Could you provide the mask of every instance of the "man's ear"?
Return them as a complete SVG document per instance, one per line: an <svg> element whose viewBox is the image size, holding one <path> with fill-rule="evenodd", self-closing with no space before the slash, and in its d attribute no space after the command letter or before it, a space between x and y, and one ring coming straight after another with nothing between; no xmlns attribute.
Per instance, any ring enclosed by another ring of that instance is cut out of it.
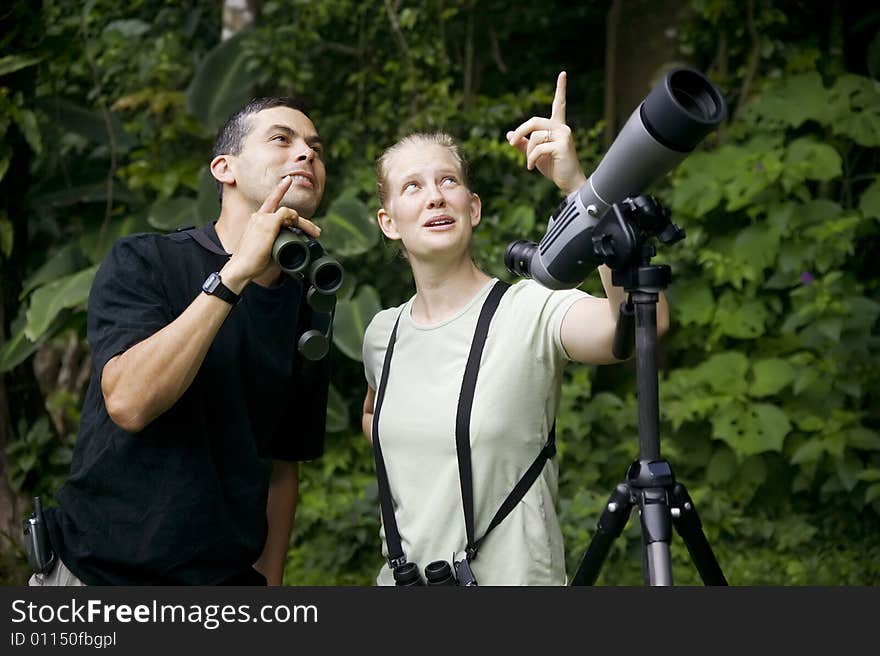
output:
<svg viewBox="0 0 880 656"><path fill-rule="evenodd" d="M392 217L384 208L379 208L377 215L377 219L380 229L387 238L393 240L398 240L401 238L394 221Z"/></svg>
<svg viewBox="0 0 880 656"><path fill-rule="evenodd" d="M471 225L473 229L481 222L481 200L476 193L472 193L470 207Z"/></svg>
<svg viewBox="0 0 880 656"><path fill-rule="evenodd" d="M234 174L231 168L227 155L218 155L210 162L210 169L213 176L219 182L232 185L236 182Z"/></svg>

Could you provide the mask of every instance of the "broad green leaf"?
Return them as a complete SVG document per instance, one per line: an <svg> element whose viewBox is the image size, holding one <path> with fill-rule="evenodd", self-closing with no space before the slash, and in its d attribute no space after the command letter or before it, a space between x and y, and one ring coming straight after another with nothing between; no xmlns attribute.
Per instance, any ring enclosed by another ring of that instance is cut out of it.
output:
<svg viewBox="0 0 880 656"><path fill-rule="evenodd" d="M824 125L831 121L832 114L829 102L829 95L818 72L811 72L789 77L777 87L767 91L746 107L743 117L754 123L766 123L767 127L786 125L797 128L806 121L814 120Z"/></svg>
<svg viewBox="0 0 880 656"><path fill-rule="evenodd" d="M845 490L851 492L859 482L859 474L863 468L862 464L859 458L851 453L847 453L842 459L838 459L836 463L836 470L839 478Z"/></svg>
<svg viewBox="0 0 880 656"><path fill-rule="evenodd" d="M842 173L842 160L838 152L829 145L817 142L811 138L802 138L794 141L789 145L785 159L785 170L787 175L795 174L807 179L826 181L839 177Z"/></svg>
<svg viewBox="0 0 880 656"><path fill-rule="evenodd" d="M722 158L716 153L698 152L689 157L678 167L672 179L673 190L671 196L670 208L673 212L698 217L705 215L717 206L723 198L722 181L726 178L725 167L721 166Z"/></svg>
<svg viewBox="0 0 880 656"><path fill-rule="evenodd" d="M859 202L859 209L866 218L872 218L880 220L880 178L875 178L874 182L862 193Z"/></svg>
<svg viewBox="0 0 880 656"><path fill-rule="evenodd" d="M330 383L328 391L328 398L326 424L326 430L331 433L336 432L340 432L348 428L349 424L349 420L347 404L342 396L334 386Z"/></svg>
<svg viewBox="0 0 880 656"><path fill-rule="evenodd" d="M195 199L186 197L177 197L157 201L152 206L147 219L150 226L158 230L169 232L181 227L196 226L200 224L198 214L198 204Z"/></svg>
<svg viewBox="0 0 880 656"><path fill-rule="evenodd" d="M848 299L846 303L847 309L847 318L846 322L848 330L858 330L870 333L871 329L878 317L880 317L880 303L864 296L856 296Z"/></svg>
<svg viewBox="0 0 880 656"><path fill-rule="evenodd" d="M841 215L842 209L838 203L825 199L815 199L802 205L795 211L794 222L797 227L803 227L815 224L822 224Z"/></svg>
<svg viewBox="0 0 880 656"><path fill-rule="evenodd" d="M211 131L218 129L228 116L250 100L254 77L246 68L247 61L242 46L242 42L249 32L245 30L219 44L208 53L196 72L187 90L187 111L198 119Z"/></svg>
<svg viewBox="0 0 880 656"><path fill-rule="evenodd" d="M779 139L760 134L742 146L728 146L730 165L724 187L724 193L727 199L727 208L731 211L747 207L757 195L772 186L784 172L785 166L782 160L784 149Z"/></svg>
<svg viewBox="0 0 880 656"><path fill-rule="evenodd" d="M753 491L757 490L767 479L767 467L763 457L759 456L752 456L746 458L739 469L737 478L745 487Z"/></svg>
<svg viewBox="0 0 880 656"><path fill-rule="evenodd" d="M534 230L536 221L535 208L529 205L517 204L513 209L508 218L511 228L515 228L520 234L529 234Z"/></svg>
<svg viewBox="0 0 880 656"><path fill-rule="evenodd" d="M67 275L83 267L86 263L77 243L73 242L61 246L52 256L45 260L41 267L25 281L18 299L24 299L33 289Z"/></svg>
<svg viewBox="0 0 880 656"><path fill-rule="evenodd" d="M781 451L784 439L792 427L786 414L777 406L762 403L746 405L736 402L732 402L721 408L712 421L713 437L725 441L739 456L747 456L769 451Z"/></svg>
<svg viewBox="0 0 880 656"><path fill-rule="evenodd" d="M810 414L808 415L791 417L795 424L800 430L807 432L814 432L819 431L824 428L826 424L825 420L815 415Z"/></svg>
<svg viewBox="0 0 880 656"><path fill-rule="evenodd" d="M752 368L754 379L750 392L752 396L760 397L774 395L794 380L795 374L794 368L787 361L777 358L769 358L756 361Z"/></svg>
<svg viewBox="0 0 880 656"><path fill-rule="evenodd" d="M728 240L716 240L713 244L725 257L730 269L727 273L727 279L739 289L743 280L747 280L758 283L764 280L766 270L773 267L779 252L780 240L780 231L768 222L762 222L747 226L741 230L732 243Z"/></svg>
<svg viewBox="0 0 880 656"><path fill-rule="evenodd" d="M847 443L850 447L867 450L880 451L880 434L863 426L856 426L848 431L847 436Z"/></svg>
<svg viewBox="0 0 880 656"><path fill-rule="evenodd" d="M6 75L33 65L39 62L40 58L29 57L18 55L9 55L4 57L0 57L0 76Z"/></svg>
<svg viewBox="0 0 880 656"><path fill-rule="evenodd" d="M706 471L706 478L709 483L715 485L723 484L730 480L736 472L737 468L737 463L735 454L729 449L722 446L716 450L711 458Z"/></svg>
<svg viewBox="0 0 880 656"><path fill-rule="evenodd" d="M32 111L23 109L16 113L16 123L33 151L38 154L42 153L42 142L41 133L35 113Z"/></svg>
<svg viewBox="0 0 880 656"><path fill-rule="evenodd" d="M112 131L116 150L120 152L127 152L134 144L134 140L124 129L118 117L108 109L106 113L100 110L86 108L66 99L58 97L53 97L38 102L38 106L47 114L50 120L56 123L63 129L79 135L92 143L110 147L110 136L107 123L108 119Z"/></svg>
<svg viewBox="0 0 880 656"><path fill-rule="evenodd" d="M699 380L709 385L714 391L733 395L745 394L747 388L746 377L749 367L749 360L742 352L730 351L711 356L695 370L698 376Z"/></svg>
<svg viewBox="0 0 880 656"><path fill-rule="evenodd" d="M873 112L863 111L861 112L854 112L844 117L835 127L834 132L837 134L842 134L851 138L860 145L873 148L880 145L880 114Z"/></svg>
<svg viewBox="0 0 880 656"><path fill-rule="evenodd" d="M704 325L711 323L715 308L715 304L711 289L707 283L697 279L680 284L675 284L670 290L671 302L674 309L675 318L683 325L695 324Z"/></svg>
<svg viewBox="0 0 880 656"><path fill-rule="evenodd" d="M326 215L316 221L322 228L320 242L328 253L337 257L345 257L357 255L365 252L376 244L379 234L379 230L366 205L351 194L344 194L331 204Z"/></svg>
<svg viewBox="0 0 880 656"><path fill-rule="evenodd" d="M213 221L219 217L220 210L219 193L216 181L210 171L209 167L205 166L201 171L198 178L197 197L197 208L196 212L197 216L196 225L201 226Z"/></svg>
<svg viewBox="0 0 880 656"><path fill-rule="evenodd" d="M84 165L69 168L63 175L60 173L50 178L38 180L27 192L27 202L32 211L41 215L48 209L54 210L80 203L100 203L102 212L106 206L108 193L112 192L113 203L140 204L139 199L135 198L118 178L114 178L112 186L108 185L108 171L102 164Z"/></svg>
<svg viewBox="0 0 880 656"><path fill-rule="evenodd" d="M876 81L863 76L844 74L839 77L832 88L832 100L839 116L832 125L833 134L847 136L861 146L870 147L880 146L880 91Z"/></svg>
<svg viewBox="0 0 880 656"><path fill-rule="evenodd" d="M729 291L720 298L713 322L717 330L722 334L741 339L753 339L762 335L765 330L765 325L768 315L767 309L761 301L756 299L742 301Z"/></svg>
<svg viewBox="0 0 880 656"><path fill-rule="evenodd" d="M33 292L27 314L27 324L25 330L25 336L34 343L43 335L57 315L64 309L85 305L88 298L89 291L97 269L96 265L43 286Z"/></svg>
<svg viewBox="0 0 880 656"><path fill-rule="evenodd" d="M858 478L863 481L870 482L876 482L880 481L880 468L875 467L871 467L865 469L858 474Z"/></svg>
<svg viewBox="0 0 880 656"><path fill-rule="evenodd" d="M28 340L24 333L26 322L25 311L22 309L19 314L13 322L10 329L11 338L0 346L0 374L12 369L25 360L38 348L39 344Z"/></svg>
<svg viewBox="0 0 880 656"><path fill-rule="evenodd" d="M23 362L39 348L39 343L28 340L23 330L12 335L0 348L0 373L4 373L14 368Z"/></svg>
<svg viewBox="0 0 880 656"><path fill-rule="evenodd" d="M148 231L149 227L144 214L136 214L110 221L106 226L97 226L82 235L79 241L79 247L89 263L98 264L102 261L112 244L121 237L136 232Z"/></svg>
<svg viewBox="0 0 880 656"><path fill-rule="evenodd" d="M844 327L844 320L838 317L833 317L831 318L825 318L817 320L813 325L819 332L833 342L839 341L841 333Z"/></svg>
<svg viewBox="0 0 880 656"><path fill-rule="evenodd" d="M807 440L797 448L790 458L790 462L795 465L818 462L826 451L824 442L821 437L814 437Z"/></svg>
<svg viewBox="0 0 880 656"><path fill-rule="evenodd" d="M375 314L381 310L381 304L378 294L374 288L368 285L360 286L354 297L348 300L338 300L333 326L333 342L342 353L351 358L358 361L362 360L363 338L367 326Z"/></svg>

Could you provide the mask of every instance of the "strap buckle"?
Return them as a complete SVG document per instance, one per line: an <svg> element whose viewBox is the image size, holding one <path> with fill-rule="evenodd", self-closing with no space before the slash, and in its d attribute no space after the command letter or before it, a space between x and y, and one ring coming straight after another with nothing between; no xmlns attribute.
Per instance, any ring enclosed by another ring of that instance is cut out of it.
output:
<svg viewBox="0 0 880 656"><path fill-rule="evenodd" d="M389 565L392 569L392 570L406 563L407 562L406 555L401 556L396 558L389 558L388 561Z"/></svg>

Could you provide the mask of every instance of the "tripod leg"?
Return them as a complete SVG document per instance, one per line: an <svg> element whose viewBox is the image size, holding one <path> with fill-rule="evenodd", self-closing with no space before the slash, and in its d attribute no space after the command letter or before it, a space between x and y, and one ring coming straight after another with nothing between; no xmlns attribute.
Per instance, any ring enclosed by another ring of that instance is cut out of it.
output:
<svg viewBox="0 0 880 656"><path fill-rule="evenodd" d="M639 505L645 556L643 560L645 583L652 586L672 586L672 576L670 550L671 528L670 513L666 490L662 488L648 488L640 490L638 500Z"/></svg>
<svg viewBox="0 0 880 656"><path fill-rule="evenodd" d="M672 506L678 511L673 513L673 522L677 531L684 542L704 584L724 586L728 585L723 573L702 530L702 525L692 501L684 486L680 483L676 483L671 494Z"/></svg>
<svg viewBox="0 0 880 656"><path fill-rule="evenodd" d="M598 523L596 532L570 584L572 586L580 586L593 585L598 577L602 566L612 543L621 533L628 520L632 506L630 490L628 484L622 483L617 485L614 491L610 496Z"/></svg>

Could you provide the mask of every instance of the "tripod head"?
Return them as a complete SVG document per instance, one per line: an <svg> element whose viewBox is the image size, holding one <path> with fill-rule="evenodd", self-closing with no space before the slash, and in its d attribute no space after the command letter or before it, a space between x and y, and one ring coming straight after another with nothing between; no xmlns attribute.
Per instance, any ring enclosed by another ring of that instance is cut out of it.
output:
<svg viewBox="0 0 880 656"><path fill-rule="evenodd" d="M651 240L655 238L665 244L672 244L685 238L685 231L672 222L668 211L652 196L639 196L634 198L628 198L612 206L610 211L601 219L592 232L592 245L593 255L596 260L606 265L621 278L621 283L614 283L629 291L632 285L621 284L633 276L623 276L631 269L647 265L656 252Z"/></svg>

